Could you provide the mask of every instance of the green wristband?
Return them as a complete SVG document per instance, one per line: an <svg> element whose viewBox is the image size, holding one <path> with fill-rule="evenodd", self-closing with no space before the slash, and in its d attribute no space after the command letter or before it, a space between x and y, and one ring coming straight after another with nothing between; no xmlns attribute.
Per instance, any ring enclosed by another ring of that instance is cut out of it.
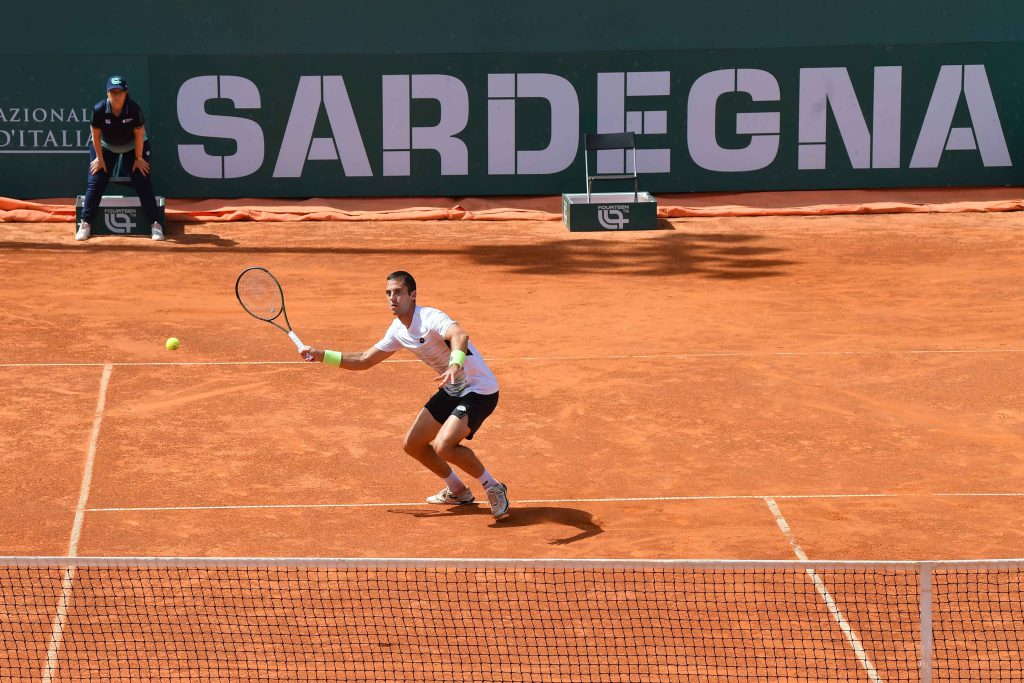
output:
<svg viewBox="0 0 1024 683"><path fill-rule="evenodd" d="M341 352L329 350L325 350L324 354L323 363L324 364L336 367L340 367L344 356Z"/></svg>
<svg viewBox="0 0 1024 683"><path fill-rule="evenodd" d="M464 367L466 357L466 353L460 350L452 350L450 357L450 365L453 364L457 365L460 367Z"/></svg>

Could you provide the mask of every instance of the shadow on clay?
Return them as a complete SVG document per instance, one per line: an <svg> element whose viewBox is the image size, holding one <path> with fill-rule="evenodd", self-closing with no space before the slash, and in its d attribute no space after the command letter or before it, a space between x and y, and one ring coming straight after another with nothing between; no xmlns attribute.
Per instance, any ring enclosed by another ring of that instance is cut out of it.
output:
<svg viewBox="0 0 1024 683"><path fill-rule="evenodd" d="M603 528L590 512L573 508L551 507L513 507L509 516L491 524L495 528L509 528L533 526L542 524L563 526L577 529L579 533L550 541L551 545L567 545L603 533ZM490 511L486 505L465 505L436 509L392 509L387 512L412 516L418 518L429 518L473 515L490 516Z"/></svg>

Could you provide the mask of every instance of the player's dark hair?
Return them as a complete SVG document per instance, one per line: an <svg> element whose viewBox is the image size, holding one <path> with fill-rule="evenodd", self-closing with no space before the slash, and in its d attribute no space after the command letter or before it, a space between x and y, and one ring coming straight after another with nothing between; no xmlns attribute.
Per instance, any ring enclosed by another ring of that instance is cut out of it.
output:
<svg viewBox="0 0 1024 683"><path fill-rule="evenodd" d="M411 294L417 290L416 282L413 276L409 273L405 271L395 271L387 276L387 280L392 280L405 285L408 292Z"/></svg>

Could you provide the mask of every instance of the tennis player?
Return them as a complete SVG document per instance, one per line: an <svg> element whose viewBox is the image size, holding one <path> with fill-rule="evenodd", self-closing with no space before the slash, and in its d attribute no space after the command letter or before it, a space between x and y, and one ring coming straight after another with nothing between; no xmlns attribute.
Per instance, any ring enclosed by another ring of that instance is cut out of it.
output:
<svg viewBox="0 0 1024 683"><path fill-rule="evenodd" d="M434 379L440 388L426 403L405 437L402 449L445 482L446 486L438 493L425 499L429 504L462 505L473 503L476 497L451 468L450 462L477 479L484 486L493 517L500 520L510 514L506 485L495 480L470 448L462 444L463 440L471 440L484 421L495 410L499 395L497 381L462 327L439 309L416 305L416 280L406 271L397 271L387 276L386 293L394 320L381 340L364 352L346 353L304 346L300 351L305 360L352 370L367 370L405 347L439 374Z"/></svg>

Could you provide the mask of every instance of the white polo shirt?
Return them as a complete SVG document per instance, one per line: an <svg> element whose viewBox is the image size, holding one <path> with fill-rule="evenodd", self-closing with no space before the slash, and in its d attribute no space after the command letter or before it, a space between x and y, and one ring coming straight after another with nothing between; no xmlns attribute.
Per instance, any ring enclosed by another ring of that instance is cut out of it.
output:
<svg viewBox="0 0 1024 683"><path fill-rule="evenodd" d="M374 345L383 352L395 352L402 348L408 349L440 375L448 369L451 350L443 336L455 321L443 312L435 308L416 306L410 327L406 327L399 319L395 318L382 339ZM444 390L454 398L472 392L483 395L493 394L499 389L497 380L470 340L464 367L464 381L445 385Z"/></svg>

